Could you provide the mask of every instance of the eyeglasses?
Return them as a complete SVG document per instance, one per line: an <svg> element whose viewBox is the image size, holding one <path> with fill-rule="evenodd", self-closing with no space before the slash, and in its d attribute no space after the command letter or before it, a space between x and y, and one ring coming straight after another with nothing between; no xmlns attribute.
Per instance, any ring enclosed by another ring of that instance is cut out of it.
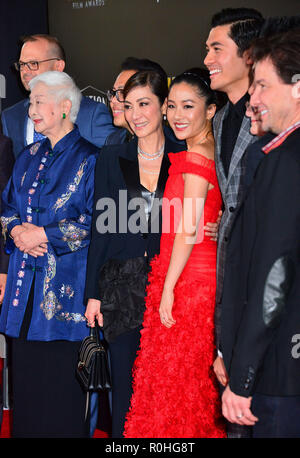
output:
<svg viewBox="0 0 300 458"><path fill-rule="evenodd" d="M47 59L39 61L34 61L24 62L20 61L15 63L14 64L16 70L19 71L23 70L25 67L26 66L29 70L34 71L38 70L39 68L39 64L45 62L53 60L62 60L59 58L49 58L51 59Z"/></svg>
<svg viewBox="0 0 300 458"><path fill-rule="evenodd" d="M124 102L124 100L123 89L119 89L115 90L113 89L111 89L107 91L107 97L110 102L114 96L115 97L116 97L119 102Z"/></svg>

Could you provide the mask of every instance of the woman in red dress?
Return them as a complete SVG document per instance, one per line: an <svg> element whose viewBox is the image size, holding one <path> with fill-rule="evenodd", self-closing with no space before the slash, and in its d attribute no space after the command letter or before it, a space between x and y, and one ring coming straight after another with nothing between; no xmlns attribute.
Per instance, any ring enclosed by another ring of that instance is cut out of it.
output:
<svg viewBox="0 0 300 458"><path fill-rule="evenodd" d="M216 221L222 203L215 170L214 155L214 141L210 123L216 109L214 94L207 83L194 69L175 78L171 85L168 101L168 120L178 139L186 140L188 150L175 154L169 154L171 164L162 207L163 223L160 252L152 261L146 300L146 309L141 337L141 343L134 369L134 391L125 426L124 437L172 438L195 437L216 438L225 437L225 430L222 421L218 389L212 367L215 355L214 336L214 312L216 281L216 242L204 234L203 228L207 221Z"/></svg>

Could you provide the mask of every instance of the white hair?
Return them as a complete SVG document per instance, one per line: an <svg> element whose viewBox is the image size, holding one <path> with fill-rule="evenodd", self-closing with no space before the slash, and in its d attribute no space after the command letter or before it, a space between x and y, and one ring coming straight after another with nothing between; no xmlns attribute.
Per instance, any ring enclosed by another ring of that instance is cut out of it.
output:
<svg viewBox="0 0 300 458"><path fill-rule="evenodd" d="M67 73L58 71L49 71L40 74L34 77L28 84L31 91L38 83L43 83L49 88L49 92L55 97L58 102L65 99L69 100L72 104L70 112L70 120L73 124L76 120L77 116L80 106L82 95L79 89L76 85L74 81Z"/></svg>

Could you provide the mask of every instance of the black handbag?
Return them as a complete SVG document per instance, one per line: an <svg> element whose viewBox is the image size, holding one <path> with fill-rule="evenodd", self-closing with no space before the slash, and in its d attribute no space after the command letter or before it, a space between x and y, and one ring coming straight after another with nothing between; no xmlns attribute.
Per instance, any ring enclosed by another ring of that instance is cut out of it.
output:
<svg viewBox="0 0 300 458"><path fill-rule="evenodd" d="M78 379L81 384L83 389L88 392L92 391L107 390L111 389L111 380L108 362L107 352L103 342L101 341L99 331L99 326L96 320L95 326L90 331L90 336L88 336L83 340L79 350L79 355L76 373Z"/></svg>

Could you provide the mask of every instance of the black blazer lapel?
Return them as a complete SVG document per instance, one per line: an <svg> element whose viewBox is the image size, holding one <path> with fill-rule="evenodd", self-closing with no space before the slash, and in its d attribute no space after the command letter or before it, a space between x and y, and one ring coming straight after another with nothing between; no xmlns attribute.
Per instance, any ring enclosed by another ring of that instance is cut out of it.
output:
<svg viewBox="0 0 300 458"><path fill-rule="evenodd" d="M128 192L128 199L137 198L141 198L141 190L139 168L137 153L137 139L136 137L127 144L123 154L119 155L119 161L120 167ZM170 152L175 153L182 150L182 145L176 144L166 137L165 138L165 143L164 154L162 162L155 195L156 203L163 198L166 183L169 175L168 171L171 164L168 155ZM152 222L152 225L156 220L156 219L161 217L161 205L159 205L159 209L158 211L155 204L149 217L149 223Z"/></svg>
<svg viewBox="0 0 300 458"><path fill-rule="evenodd" d="M186 148L184 146L179 144L172 141L167 137L165 137L165 143L164 154L161 166L156 192L156 197L160 199L163 197L164 192L169 173L168 173L171 163L168 156L169 153L176 153Z"/></svg>
<svg viewBox="0 0 300 458"><path fill-rule="evenodd" d="M139 197L141 196L141 192L139 168L138 160L137 155L137 140L135 137L131 142L126 145L127 147L125 154L119 157L119 162L120 166L123 176L130 198ZM165 187L168 177L168 170L170 165L170 161L168 157L168 153L174 150L173 143L166 138L165 143L164 153L157 185L156 193L156 197L160 199L163 195Z"/></svg>
<svg viewBox="0 0 300 458"><path fill-rule="evenodd" d="M128 191L129 199L141 197L140 188L140 181L139 168L137 156L137 138L126 144L126 149L125 154L119 157L119 162L121 171Z"/></svg>
<svg viewBox="0 0 300 458"><path fill-rule="evenodd" d="M161 165L160 172L157 185L155 197L161 199L163 196L166 183L169 175L168 172L170 164L170 160L165 152L164 154Z"/></svg>

